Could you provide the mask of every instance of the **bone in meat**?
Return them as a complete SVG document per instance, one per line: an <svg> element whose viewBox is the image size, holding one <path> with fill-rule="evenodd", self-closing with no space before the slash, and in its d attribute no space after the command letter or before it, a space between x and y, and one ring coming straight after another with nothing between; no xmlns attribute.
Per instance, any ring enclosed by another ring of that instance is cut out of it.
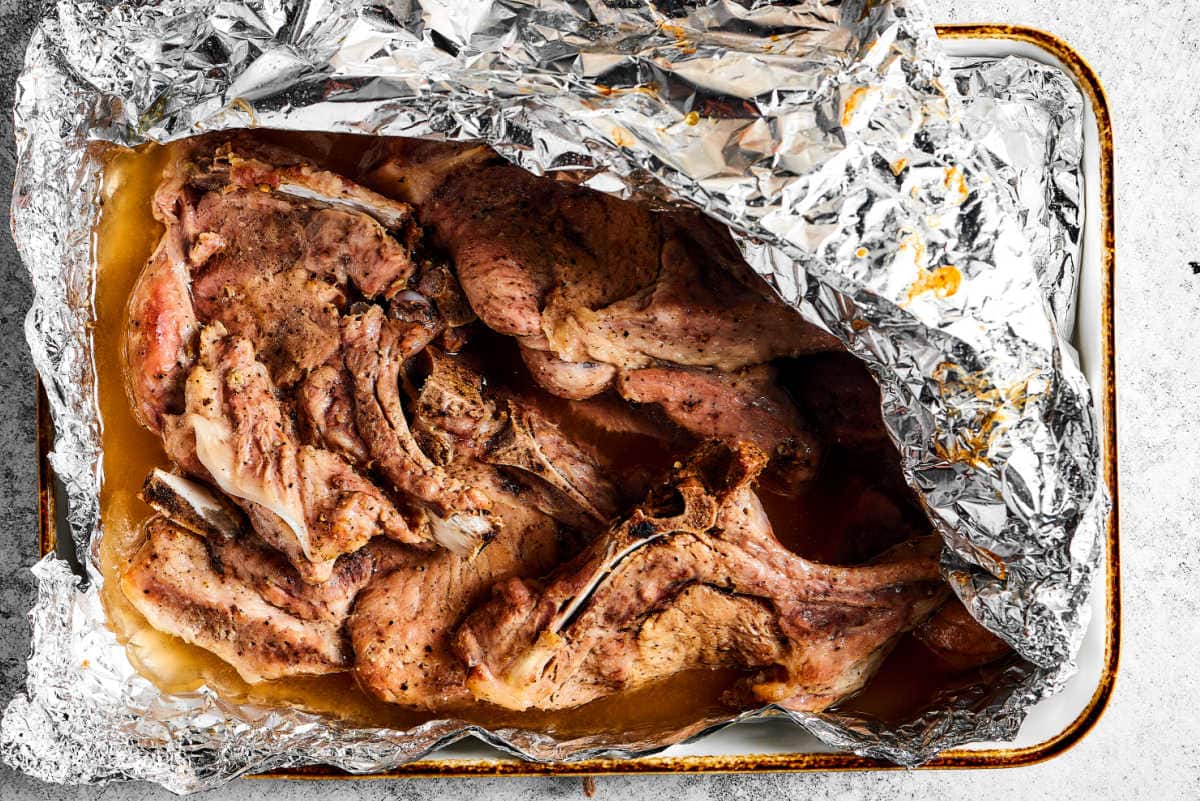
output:
<svg viewBox="0 0 1200 801"><path fill-rule="evenodd" d="M347 316L342 322L342 339L347 367L353 377L357 427L379 469L398 491L411 496L428 512L432 535L443 546L462 554L475 552L498 528L500 521L490 510L490 501L487 496L430 459L421 449L412 434L400 399L400 379L405 362L428 344L435 331L418 322L408 323L385 318L381 309L371 305L367 310Z"/></svg>
<svg viewBox="0 0 1200 801"><path fill-rule="evenodd" d="M422 541L383 493L334 452L300 444L263 365L256 360L249 341L226 334L218 323L202 330L200 362L192 371L186 385L186 412L175 425L191 435L175 434L172 440L188 443L195 452L180 459L202 478L210 480L242 507L257 532L272 546L282 551L308 581L327 581L338 556L357 550L375 535L382 534L410 544Z"/></svg>
<svg viewBox="0 0 1200 801"><path fill-rule="evenodd" d="M821 710L863 686L897 637L920 623L946 596L938 570L936 537L907 544L862 567L834 567L807 562L780 546L750 485L767 460L754 446L707 444L641 507L581 555L543 581L512 579L497 584L490 600L470 614L458 632L454 647L470 667L467 683L474 697L512 709L573 707L610 693L639 686L688 667L735 667L750 671L737 690L740 701L775 702L796 710ZM713 592L743 601L717 600ZM706 609L702 624L691 616Z"/></svg>

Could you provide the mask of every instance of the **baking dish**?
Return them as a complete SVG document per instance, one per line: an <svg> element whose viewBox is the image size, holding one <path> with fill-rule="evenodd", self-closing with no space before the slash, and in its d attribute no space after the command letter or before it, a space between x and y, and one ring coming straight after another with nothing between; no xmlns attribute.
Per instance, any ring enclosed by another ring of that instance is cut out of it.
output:
<svg viewBox="0 0 1200 801"><path fill-rule="evenodd" d="M1085 223L1077 337L1074 342L1102 410L1105 435L1106 482L1115 505L1117 495L1114 405L1112 307L1113 235L1111 193L1111 135L1103 93L1091 70L1067 45L1047 35L1027 29L992 26L957 26L938 29L952 54L972 56L1025 55L1056 66L1070 74L1090 101L1085 121ZM383 775L450 776L484 774L514 775L882 768L885 763L827 750L819 742L782 720L730 727L709 737L669 749L658 756L636 759L596 759L567 763L528 763L506 757L480 744L465 741ZM976 767L1026 764L1053 756L1077 741L1100 715L1115 679L1119 626L1116 514L1109 521L1106 570L1096 578L1099 585L1093 596L1093 624L1080 657L1080 673L1063 693L1036 708L1016 744L978 747L947 752L929 765L941 767ZM42 462L41 523L43 552L53 547L55 526L54 501L46 455L52 437L44 407L39 419ZM347 775L326 768L308 767L265 775L322 778Z"/></svg>

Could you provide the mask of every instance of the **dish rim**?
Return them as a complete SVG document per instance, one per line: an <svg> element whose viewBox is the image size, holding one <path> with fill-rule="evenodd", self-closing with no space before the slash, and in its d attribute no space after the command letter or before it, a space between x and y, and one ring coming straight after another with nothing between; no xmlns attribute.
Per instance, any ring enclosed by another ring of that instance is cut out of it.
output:
<svg viewBox="0 0 1200 801"><path fill-rule="evenodd" d="M1092 697L1073 722L1056 735L1031 746L949 750L917 769L969 769L1016 767L1035 764L1057 757L1079 743L1099 721L1112 695L1119 666L1121 609L1120 602L1118 484L1116 404L1115 277L1115 214L1112 122L1107 97L1094 68L1071 46L1055 35L1030 26L968 23L936 25L937 35L944 39L1000 39L1029 43L1055 57L1070 73L1091 104L1097 123L1100 163L1099 168L1102 362L1105 457L1104 478L1112 506L1106 529L1106 620L1104 665ZM597 758L568 762L536 762L502 759L418 759L385 772L353 774L325 765L301 766L247 775L253 779L333 779L446 778L478 776L583 776L637 774L844 771L901 769L892 763L849 753L794 753ZM56 509L53 472L48 458L53 446L53 424L40 378L36 381L39 545L42 557L56 549Z"/></svg>

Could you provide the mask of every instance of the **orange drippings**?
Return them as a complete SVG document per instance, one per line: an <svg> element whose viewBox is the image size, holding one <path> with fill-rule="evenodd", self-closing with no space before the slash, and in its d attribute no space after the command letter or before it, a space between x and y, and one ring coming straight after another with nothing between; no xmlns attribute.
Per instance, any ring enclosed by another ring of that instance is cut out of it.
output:
<svg viewBox="0 0 1200 801"><path fill-rule="evenodd" d="M869 87L861 87L854 90L846 100L841 120L841 126L845 128L849 127L856 111L867 97L870 91Z"/></svg>
<svg viewBox="0 0 1200 801"><path fill-rule="evenodd" d="M965 202L969 195L969 191L964 174L958 166L945 168L943 183L948 192L946 200L955 205L960 205Z"/></svg>
<svg viewBox="0 0 1200 801"><path fill-rule="evenodd" d="M917 279L909 288L907 294L907 301L911 302L917 297L926 293L931 293L940 298L947 298L956 294L960 287L962 279L961 272L954 265L944 265L933 270L922 269Z"/></svg>
<svg viewBox="0 0 1200 801"><path fill-rule="evenodd" d="M1040 374L1032 374L1021 380L1002 387L994 387L989 376L983 372L965 373L956 364L944 363L935 370L933 378L948 409L973 409L968 415L955 421L948 433L951 439L939 438L934 442L935 453L947 462L968 464L978 468L991 467L991 453L1001 435L1011 427L1012 423L1022 417L1028 405L1040 397L1042 392L1030 388Z"/></svg>
<svg viewBox="0 0 1200 801"><path fill-rule="evenodd" d="M680 26L668 23L664 23L660 25L660 29L674 37L676 46L685 54L692 54L696 52L696 47L692 42L686 30Z"/></svg>
<svg viewBox="0 0 1200 801"><path fill-rule="evenodd" d="M627 148L635 145L636 141L631 133L626 129L620 126L614 126L611 132L611 140L619 147Z"/></svg>

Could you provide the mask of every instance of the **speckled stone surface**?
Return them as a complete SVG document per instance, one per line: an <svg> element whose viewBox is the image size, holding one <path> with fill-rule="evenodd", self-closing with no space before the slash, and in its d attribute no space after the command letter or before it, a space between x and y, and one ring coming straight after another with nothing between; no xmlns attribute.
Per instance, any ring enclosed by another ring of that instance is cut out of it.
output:
<svg viewBox="0 0 1200 801"><path fill-rule="evenodd" d="M1200 278L1188 265L1200 257L1200 3L1195 0L926 0L934 21L1024 23L1055 33L1075 46L1094 66L1105 84L1115 119L1117 166L1117 317L1123 607L1123 645L1119 678L1109 709L1093 732L1072 750L1044 764L1015 770L749 776L601 778L595 782L597 799L669 798L730 801L771 797L845 799L1041 799L1110 798L1195 799L1200 792L1200 555L1195 542L1200 522L1200 417L1194 412L1200 391ZM33 375L23 337L23 320L31 292L5 228L0 235L0 560L0 706L23 684L32 584L27 568L35 561ZM361 782L237 782L205 796L223 801L280 798L311 801L454 798L535 799L583 796L580 779L474 779ZM0 0L0 204L6 218L13 163L11 108L13 82L36 11L34 0ZM75 789L43 785L0 766L0 799L153 799L168 794L147 784Z"/></svg>

